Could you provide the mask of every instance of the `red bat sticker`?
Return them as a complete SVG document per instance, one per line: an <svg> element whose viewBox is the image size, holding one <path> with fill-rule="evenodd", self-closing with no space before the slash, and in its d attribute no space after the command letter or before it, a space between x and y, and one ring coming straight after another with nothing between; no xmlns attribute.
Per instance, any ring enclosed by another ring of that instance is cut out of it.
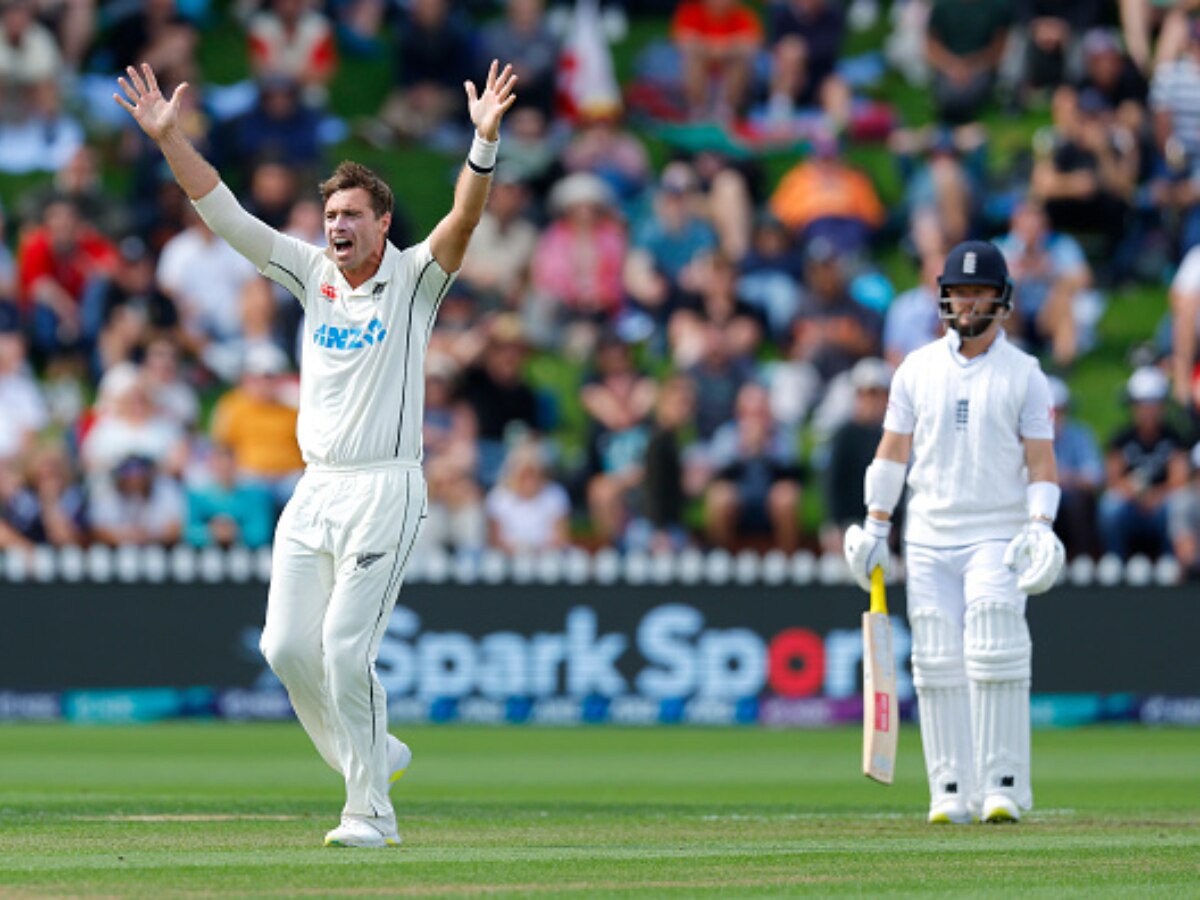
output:
<svg viewBox="0 0 1200 900"><path fill-rule="evenodd" d="M890 718L889 695L884 692L875 692L875 721L874 726L876 731L885 732L889 731Z"/></svg>

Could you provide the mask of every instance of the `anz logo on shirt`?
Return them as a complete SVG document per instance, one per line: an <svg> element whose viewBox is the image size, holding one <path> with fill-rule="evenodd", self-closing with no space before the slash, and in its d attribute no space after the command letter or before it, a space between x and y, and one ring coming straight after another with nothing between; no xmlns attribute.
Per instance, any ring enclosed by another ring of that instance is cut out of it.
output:
<svg viewBox="0 0 1200 900"><path fill-rule="evenodd" d="M332 350L359 350L382 342L387 334L387 330L376 317L365 328L351 327L340 327L332 325L322 325L313 333L313 342L321 347Z"/></svg>

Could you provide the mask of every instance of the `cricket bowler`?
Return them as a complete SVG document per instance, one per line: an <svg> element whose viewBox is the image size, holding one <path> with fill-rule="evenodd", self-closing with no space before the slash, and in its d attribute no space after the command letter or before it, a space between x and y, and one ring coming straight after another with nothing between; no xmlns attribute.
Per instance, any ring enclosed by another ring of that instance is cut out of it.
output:
<svg viewBox="0 0 1200 900"><path fill-rule="evenodd" d="M460 265L485 206L497 154L500 122L515 100L516 75L493 60L482 92L471 81L464 84L475 139L455 187L453 207L423 242L400 251L386 239L394 205L392 190L368 168L344 161L321 187L327 247L321 249L277 232L245 211L214 169L185 137L179 121L185 82L164 98L151 66L128 67L114 98L161 149L176 179L210 228L300 301L305 311L297 434L306 469L277 525L262 652L286 687L297 716L324 760L344 777L347 793L340 824L325 836L326 846L383 848L401 843L388 787L412 759L408 747L387 732L387 701L374 667L379 647L426 509L426 486L421 467L425 349L438 308Z"/></svg>
<svg viewBox="0 0 1200 900"><path fill-rule="evenodd" d="M1031 807L1029 706L1032 647L1025 614L1027 597L1051 588L1064 562L1064 548L1052 529L1060 498L1053 449L1053 400L1038 360L1010 344L1001 326L1012 308L1012 286L1002 253L991 243L970 240L951 249L939 280L939 314L947 329L943 337L911 353L898 368L891 386L883 436L865 478L866 520L847 531L844 555L857 582L867 591L876 565L888 572L890 521L907 481L909 496L905 532L908 614L912 635L912 666L931 801L929 823L1015 822Z"/></svg>

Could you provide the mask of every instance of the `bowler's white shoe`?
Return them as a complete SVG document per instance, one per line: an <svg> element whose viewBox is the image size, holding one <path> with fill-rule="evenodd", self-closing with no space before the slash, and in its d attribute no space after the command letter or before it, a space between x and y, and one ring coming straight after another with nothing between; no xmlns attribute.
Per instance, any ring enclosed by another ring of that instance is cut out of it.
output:
<svg viewBox="0 0 1200 900"><path fill-rule="evenodd" d="M932 803L928 818L929 824L970 824L974 819L963 800L958 798L951 798Z"/></svg>
<svg viewBox="0 0 1200 900"><path fill-rule="evenodd" d="M339 826L327 833L324 843L329 847L364 848L379 848L399 846L401 842L393 817L372 818L343 815Z"/></svg>
<svg viewBox="0 0 1200 900"><path fill-rule="evenodd" d="M403 776L411 763L413 754L408 746L402 741L388 733L387 742L389 785L393 784Z"/></svg>
<svg viewBox="0 0 1200 900"><path fill-rule="evenodd" d="M1016 823L1020 821L1020 811L1016 802L1010 797L1004 794L995 793L985 797L982 810L982 821L989 824Z"/></svg>

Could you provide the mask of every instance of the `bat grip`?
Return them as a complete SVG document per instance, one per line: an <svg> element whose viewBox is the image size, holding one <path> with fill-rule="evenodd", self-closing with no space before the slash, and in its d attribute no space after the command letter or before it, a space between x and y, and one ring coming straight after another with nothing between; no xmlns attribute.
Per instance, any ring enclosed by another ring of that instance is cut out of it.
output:
<svg viewBox="0 0 1200 900"><path fill-rule="evenodd" d="M875 567L871 573L870 606L870 613L881 613L885 615L888 614L883 571L881 567Z"/></svg>

